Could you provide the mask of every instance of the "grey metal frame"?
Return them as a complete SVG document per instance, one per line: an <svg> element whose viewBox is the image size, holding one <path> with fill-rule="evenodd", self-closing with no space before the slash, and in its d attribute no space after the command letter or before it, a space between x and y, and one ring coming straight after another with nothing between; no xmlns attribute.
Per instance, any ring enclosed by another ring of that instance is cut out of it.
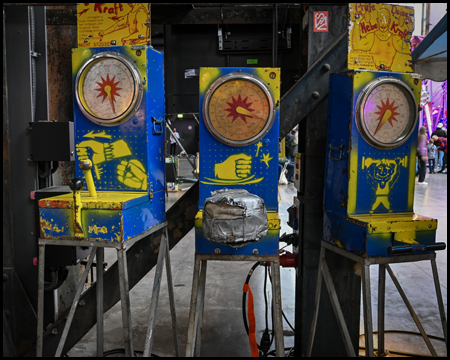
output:
<svg viewBox="0 0 450 360"><path fill-rule="evenodd" d="M88 246L92 247L91 253L88 262L79 282L74 300L71 307L55 356L60 357L75 313L82 290L96 253L97 257L97 264L104 264L104 248L115 248L117 252L119 271L119 282L122 311L124 345L125 349L125 356L129 357L134 354L132 336L131 313L129 295L128 272L126 257L126 250L138 241L159 230L165 228L161 241L154 286L150 308L149 333L154 334L157 304L159 297L160 279L165 255L169 290L169 296L176 355L180 356L173 288L169 251L169 241L166 221L149 229L145 232L125 242L101 242L85 240L39 239L39 256L38 269L39 273L38 294L38 322L36 356L42 358L43 342L43 320L44 306L43 301L44 289L45 245L74 246ZM97 356L103 357L103 267L99 265L97 271ZM150 355L153 338L147 337L145 348Z"/></svg>
<svg viewBox="0 0 450 360"><path fill-rule="evenodd" d="M275 333L275 348L277 357L284 357L284 339L282 317L281 288L280 273L280 261L278 255L241 255L237 256L233 255L219 255L195 254L195 258L193 280L190 308L186 349L186 357L200 356L202 328L202 323L204 310L207 260L228 261L269 261L271 265L272 277L272 289L274 308L274 318L272 319Z"/></svg>
<svg viewBox="0 0 450 360"><path fill-rule="evenodd" d="M325 258L325 251L329 250L361 264L361 273L363 284L363 301L364 323L366 356L373 357L374 355L370 276L370 265L379 265L378 313L378 356L384 356L385 351L384 330L385 284L385 270L386 268L402 298L427 345L433 357L438 356L430 340L393 272L389 265L392 263L401 263L430 260L432 269L441 321L443 329L446 347L447 345L447 324L442 296L436 264L436 256L435 252L429 254L413 255L405 255L392 257L364 258L330 244L322 240L321 249L313 319L310 337L307 350L307 356L311 356L317 322L321 289L321 281L323 276L344 341L348 356L356 357L355 349L353 349L346 323L332 281Z"/></svg>

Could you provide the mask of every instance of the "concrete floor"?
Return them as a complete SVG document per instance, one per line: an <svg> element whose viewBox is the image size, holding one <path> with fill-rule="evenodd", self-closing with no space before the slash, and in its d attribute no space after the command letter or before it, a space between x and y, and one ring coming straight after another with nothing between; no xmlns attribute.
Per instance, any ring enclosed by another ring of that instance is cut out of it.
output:
<svg viewBox="0 0 450 360"><path fill-rule="evenodd" d="M253 262L238 262L228 263L210 261L208 265L201 356L222 357L250 356L250 349L242 318L241 308L243 284ZM442 338L443 334L438 310L435 290L429 261L392 265L393 270L413 306L427 333ZM194 229L170 252L177 317L182 355L184 355L187 332L194 260ZM415 207L416 213L438 219L437 241L447 243L447 175L435 174L427 177L428 186L416 186ZM152 269L130 292L134 346L134 350L143 351L147 327L151 292L155 269ZM160 356L175 356L173 341L166 278L164 272L158 310L155 339L152 352ZM386 330L419 332L388 274L386 279ZM123 347L121 308L119 302L104 315L105 340L104 345L105 352L111 350ZM428 355L429 353L422 338L414 334L390 334L386 335L386 349L408 353ZM263 291L264 275L263 268L258 267L252 277L250 282L255 298L256 334L259 343L264 326L264 302ZM294 328L295 298L295 273L293 269L282 268L281 273L283 310ZM67 355L72 356L96 356L96 325L86 335ZM280 215L282 224L281 233L293 231L286 223L287 215L286 209L292 204L296 191L293 185L279 186L281 196ZM445 308L447 311L447 250L437 253L437 262ZM371 280L372 294L377 295L378 277L378 267L371 266ZM285 339L285 347L292 347L294 342L293 332L284 321ZM105 261L111 264L116 260L115 249L105 249ZM433 340L439 355L446 356L447 352L443 341ZM181 191L169 193L168 208L184 193ZM376 310L377 302L372 296L374 331L377 331ZM181 184L180 189L187 189L189 184ZM361 312L361 335L364 332ZM190 177L189 172L184 175ZM124 356L120 354L111 356Z"/></svg>

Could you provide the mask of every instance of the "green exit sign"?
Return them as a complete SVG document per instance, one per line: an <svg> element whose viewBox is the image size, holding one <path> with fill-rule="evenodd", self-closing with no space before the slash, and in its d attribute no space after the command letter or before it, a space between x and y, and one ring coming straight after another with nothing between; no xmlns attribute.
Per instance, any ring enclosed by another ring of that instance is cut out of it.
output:
<svg viewBox="0 0 450 360"><path fill-rule="evenodd" d="M258 64L258 59L247 59L247 64Z"/></svg>

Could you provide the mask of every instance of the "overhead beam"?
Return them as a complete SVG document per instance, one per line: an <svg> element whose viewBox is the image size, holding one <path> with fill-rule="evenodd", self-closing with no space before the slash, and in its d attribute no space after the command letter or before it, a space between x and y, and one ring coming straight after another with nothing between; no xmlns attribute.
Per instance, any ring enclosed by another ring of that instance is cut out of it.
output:
<svg viewBox="0 0 450 360"><path fill-rule="evenodd" d="M272 24L273 20L273 11L271 6L265 6L254 4L235 6L228 4L223 4L222 9L220 4L204 4L200 5L186 4L151 4L151 25L178 24L190 25L207 24ZM47 25L77 25L77 20L76 5L69 5L62 8L58 6L47 6ZM291 3L288 10L288 5L279 5L279 24L288 23L292 24L301 22L303 17L303 12L300 6L295 7Z"/></svg>
<svg viewBox="0 0 450 360"><path fill-rule="evenodd" d="M347 35L345 32L332 47L320 58L313 64L305 74L280 100L280 138L283 138L313 110L324 99L328 96L329 84L329 75L333 73L337 73L341 72L347 68Z"/></svg>

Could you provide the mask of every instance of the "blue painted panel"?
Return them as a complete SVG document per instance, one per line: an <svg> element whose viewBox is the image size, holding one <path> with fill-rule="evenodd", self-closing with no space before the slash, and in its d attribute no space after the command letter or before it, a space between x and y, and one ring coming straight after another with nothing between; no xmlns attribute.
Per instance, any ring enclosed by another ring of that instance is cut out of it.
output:
<svg viewBox="0 0 450 360"><path fill-rule="evenodd" d="M258 255L274 255L278 254L279 234L279 230L269 230L267 235L258 241L259 242L252 243L240 248L235 248L231 246L210 241L205 238L201 227L195 227L196 241L196 253L201 254L216 254L216 249L220 249L219 255L255 255L254 250L256 249Z"/></svg>
<svg viewBox="0 0 450 360"><path fill-rule="evenodd" d="M275 121L267 135L261 140L263 145L259 149L257 144L240 147L234 147L224 144L212 136L205 124L203 120L203 104L205 93L200 92L199 106L200 112L200 122L199 129L200 143L199 147L200 155L200 194L199 209L203 209L203 206L206 199L211 196L211 192L224 188L235 189L239 189L243 188L251 193L261 197L264 201L267 210L274 211L278 211L278 150L279 128L279 105L277 108ZM262 180L256 183L243 185L219 185L211 184L211 179L215 179L214 165L224 163L231 155L236 155L236 159L240 156L247 157L252 157L252 174L255 180ZM256 68L220 68L217 78L233 72L249 73L255 76L259 76ZM270 160L266 162L263 161L263 156Z"/></svg>
<svg viewBox="0 0 450 360"><path fill-rule="evenodd" d="M352 93L352 77L347 74L333 74L330 78L330 85L328 117L328 132L326 154L325 185L324 188L324 201L327 210L340 214L347 214L348 189L349 163L350 141L350 132L352 124L352 108L347 95Z"/></svg>
<svg viewBox="0 0 450 360"><path fill-rule="evenodd" d="M165 179L164 148L164 93L163 70L163 54L149 47L138 56L130 46L122 46L120 47L90 48L91 55L106 51L112 51L120 53L130 58L138 68L144 81L144 95L139 108L133 117L126 122L116 126L103 126L93 123L82 114L76 101L74 93L75 143L77 148L86 152L94 164L92 171L97 190L116 191L139 191L148 192L149 187L156 191L164 189ZM74 63L73 75L74 87L77 72L84 62ZM84 179L84 175L78 166L78 155L76 161L76 176ZM74 58L78 58L85 49L74 49ZM162 122L154 128L152 117L156 120ZM120 172L125 172L126 176L121 180L119 176ZM103 134L92 139L92 134Z"/></svg>

